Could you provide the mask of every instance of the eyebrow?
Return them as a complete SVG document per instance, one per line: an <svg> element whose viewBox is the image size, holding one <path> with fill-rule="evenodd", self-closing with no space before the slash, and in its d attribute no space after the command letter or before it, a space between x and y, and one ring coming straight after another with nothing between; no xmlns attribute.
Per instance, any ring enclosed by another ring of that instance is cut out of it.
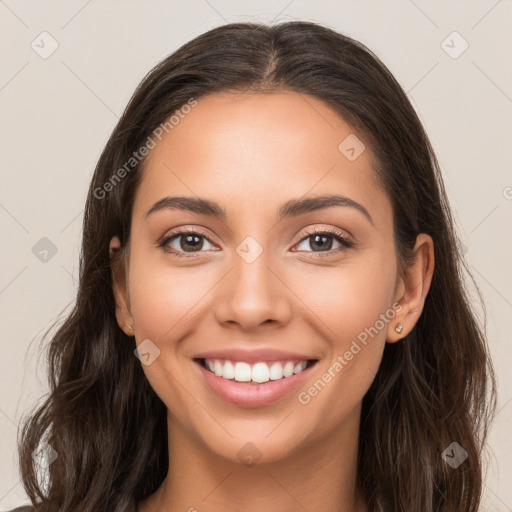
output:
<svg viewBox="0 0 512 512"><path fill-rule="evenodd" d="M286 218L295 217L304 214L331 207L349 207L357 209L360 212L369 220L372 225L374 224L373 220L366 208L359 203L349 198L338 195L323 195L321 196L302 199L294 199L286 202L280 209L278 215L278 220L280 221ZM166 197L156 202L148 211L145 215L146 218L156 212L166 209L177 209L210 216L221 219L226 219L227 215L226 211L218 204L212 201L203 198L179 196L177 197Z"/></svg>

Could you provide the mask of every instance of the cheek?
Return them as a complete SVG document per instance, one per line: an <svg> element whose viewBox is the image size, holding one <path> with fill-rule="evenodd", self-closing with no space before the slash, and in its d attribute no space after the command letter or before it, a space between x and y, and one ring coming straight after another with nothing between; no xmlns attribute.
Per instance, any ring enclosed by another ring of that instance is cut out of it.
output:
<svg viewBox="0 0 512 512"><path fill-rule="evenodd" d="M201 308L202 300L206 299L205 294L214 287L215 277L212 273L198 267L190 268L185 267L179 268L165 265L162 261L150 263L148 258L139 257L135 254L130 264L129 282L130 306L133 317L137 335L163 341L169 338L169 332L174 331L172 339L179 338L179 334L193 319L196 311Z"/></svg>
<svg viewBox="0 0 512 512"><path fill-rule="evenodd" d="M214 288L215 278L197 267L193 268L177 268L166 264L166 260L136 249L131 254L128 280L129 284L130 308L134 321L136 341L138 345L148 338L158 348L159 353L149 365L143 365L142 368L152 388L173 413L178 414L184 425L197 414L196 404L183 391L183 383L187 382L187 367L182 364L183 360L179 352L180 341L191 334L199 323L201 315L205 313L202 307L206 292ZM158 352L151 348L151 357Z"/></svg>
<svg viewBox="0 0 512 512"><path fill-rule="evenodd" d="M303 272L300 279L295 279L296 283L301 283L297 295L305 298L306 303L322 322L316 321L317 326L324 324L322 331L330 341L333 352L343 351L348 343L377 324L380 336L385 337L386 330L379 319L381 314L385 314L390 307L394 291L395 275L394 260L372 255L368 258L362 258L356 262L329 269L320 269ZM315 321L313 315L311 321Z"/></svg>
<svg viewBox="0 0 512 512"><path fill-rule="evenodd" d="M316 380L300 391L299 402L312 410L316 410L312 417L323 418L322 425L316 427L323 429L338 423L360 402L373 381L378 370L385 344L387 327L396 313L391 304L394 289L395 275L394 260L377 254L353 264L338 267L327 273L325 271L305 274L298 296L308 297L308 305L312 309L308 319L316 332L320 331L328 341L329 353L318 374Z"/></svg>

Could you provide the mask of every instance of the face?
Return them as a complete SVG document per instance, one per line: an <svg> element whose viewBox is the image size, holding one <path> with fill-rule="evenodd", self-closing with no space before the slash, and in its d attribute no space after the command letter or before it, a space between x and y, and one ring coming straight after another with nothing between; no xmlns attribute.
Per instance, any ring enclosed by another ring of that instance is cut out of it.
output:
<svg viewBox="0 0 512 512"><path fill-rule="evenodd" d="M369 146L360 155L362 137L322 101L290 91L267 94L217 94L200 98L197 105L151 151L134 203L126 273L117 283L118 321L123 329L131 328L146 360L142 367L152 387L167 406L171 421L212 452L233 461L241 460L239 450L249 442L258 450L262 462L279 460L322 441L329 435L358 425L361 401L376 375L386 341L399 339L394 329L404 312L404 283L399 279L394 245L391 203L374 170ZM308 200L337 195L337 199L322 203ZM199 208L197 198L216 204ZM229 378L236 369L238 379L252 379L249 383ZM177 197L193 198L197 203L173 200ZM210 363L219 376L203 367Z"/></svg>

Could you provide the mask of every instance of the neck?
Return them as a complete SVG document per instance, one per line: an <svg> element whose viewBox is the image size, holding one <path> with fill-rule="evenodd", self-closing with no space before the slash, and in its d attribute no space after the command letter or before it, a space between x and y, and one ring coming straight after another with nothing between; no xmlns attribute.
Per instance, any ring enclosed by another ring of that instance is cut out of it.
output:
<svg viewBox="0 0 512 512"><path fill-rule="evenodd" d="M228 512L243 510L247 512L295 512L299 510L330 512L362 512L366 510L357 489L357 451L360 408L356 408L350 416L336 429L325 434L307 446L298 449L287 458L261 464L248 465L223 458L210 450L193 437L168 414L169 452L169 470L166 478L156 493L140 504L138 512L172 512L176 511L207 512L222 510Z"/></svg>

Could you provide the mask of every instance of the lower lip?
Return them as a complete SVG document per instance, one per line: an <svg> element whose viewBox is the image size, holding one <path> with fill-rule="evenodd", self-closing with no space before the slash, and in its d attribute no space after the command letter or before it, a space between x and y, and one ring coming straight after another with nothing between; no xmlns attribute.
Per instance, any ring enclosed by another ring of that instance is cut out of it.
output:
<svg viewBox="0 0 512 512"><path fill-rule="evenodd" d="M262 407L273 403L291 393L296 389L309 374L312 368L316 365L317 361L298 374L278 380L269 380L268 382L260 384L253 384L242 382L238 382L233 379L230 380L217 376L202 366L201 362L193 361L202 373L206 382L213 391L227 402L243 407L250 408Z"/></svg>

